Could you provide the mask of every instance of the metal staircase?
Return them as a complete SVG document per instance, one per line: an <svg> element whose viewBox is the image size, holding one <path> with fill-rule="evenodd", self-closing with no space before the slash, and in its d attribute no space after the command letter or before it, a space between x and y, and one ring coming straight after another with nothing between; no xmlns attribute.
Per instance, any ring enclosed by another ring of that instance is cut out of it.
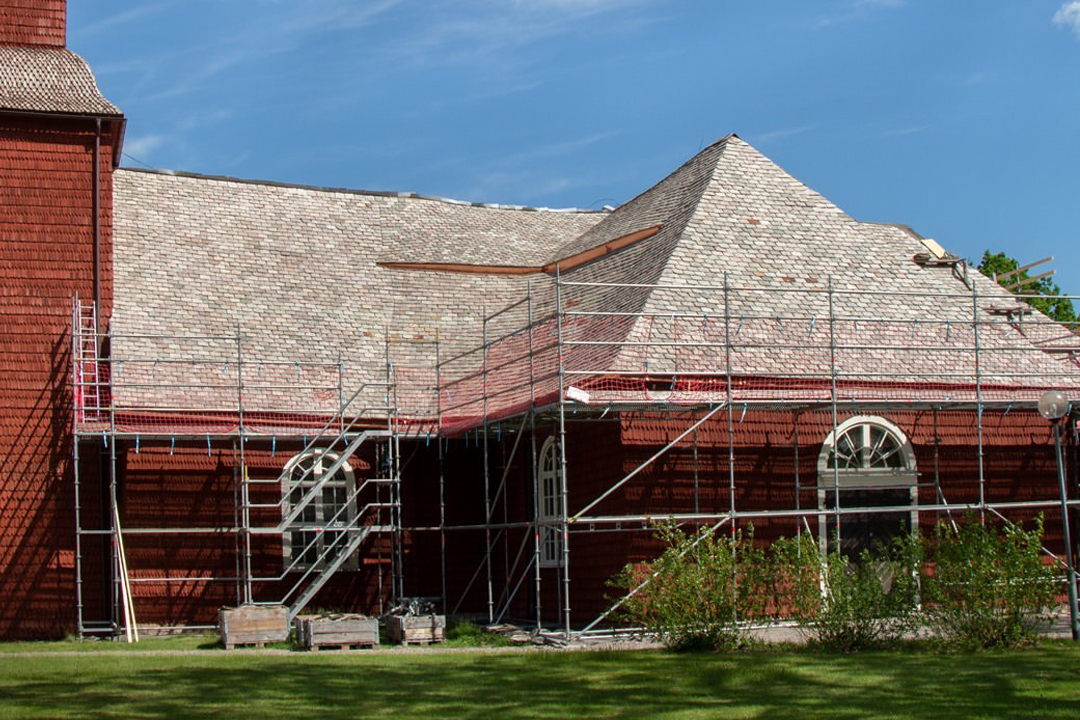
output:
<svg viewBox="0 0 1080 720"><path fill-rule="evenodd" d="M251 534L293 536L290 560L278 576L258 580L292 580L279 602L288 606L290 621L299 614L336 573L349 566L368 537L382 535L391 537L392 596L399 596L401 524L400 473L393 407L389 407L393 387L388 383L362 385L315 437L308 441L299 456L317 459L332 457L328 462L312 462L305 467L286 467L278 477L264 480L245 480L245 484L273 484L284 489L277 503L245 503L245 510L278 509L282 516L276 526L250 528ZM381 443L381 461L375 469L375 476L360 480L348 492L340 484L341 471L360 448L371 443ZM368 406L352 409L358 398L373 388L385 388L386 406ZM362 423L376 418L387 421L386 429L359 429Z"/></svg>

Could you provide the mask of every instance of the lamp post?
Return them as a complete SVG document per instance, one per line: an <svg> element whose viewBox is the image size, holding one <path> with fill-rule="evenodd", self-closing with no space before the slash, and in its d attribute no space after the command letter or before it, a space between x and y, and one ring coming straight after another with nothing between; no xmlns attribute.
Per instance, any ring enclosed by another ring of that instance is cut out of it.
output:
<svg viewBox="0 0 1080 720"><path fill-rule="evenodd" d="M1064 393L1058 390L1049 390L1039 399L1038 406L1039 413L1052 424L1054 432L1055 448L1062 512L1067 568L1068 594L1071 630L1073 641L1080 641L1080 618L1078 614L1076 583L1076 572L1073 558L1068 511L1067 492L1060 443L1059 420L1069 412L1070 404Z"/></svg>

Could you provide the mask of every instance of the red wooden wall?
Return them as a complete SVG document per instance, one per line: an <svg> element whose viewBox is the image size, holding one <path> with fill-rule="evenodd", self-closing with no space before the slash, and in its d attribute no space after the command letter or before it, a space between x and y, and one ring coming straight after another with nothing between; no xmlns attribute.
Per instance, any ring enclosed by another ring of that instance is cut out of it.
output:
<svg viewBox="0 0 1080 720"><path fill-rule="evenodd" d="M736 509L740 511L795 509L797 444L801 508L816 508L817 461L822 444L832 429L832 413L759 412L736 410L732 419ZM589 513L598 515L649 514L661 521L667 514L695 512L695 474L697 511L724 514L730 506L728 417L724 414L704 424L697 433L696 474L693 435L672 449ZM1058 492L1051 431L1047 423L1034 412L986 413L983 419L985 492L987 501L1056 500ZM602 429L571 437L567 451L572 459L569 472L571 514L636 467L689 426L693 420L640 416L624 418L618 433L604 439ZM977 418L973 411L937 412L929 411L888 412L884 417L905 432L915 448L920 483L932 483L936 470L942 492L950 504L978 502ZM652 558L661 550L649 530L640 528L634 532L586 532L584 527L571 534L571 602L574 623L586 623L609 605L604 596L614 594L604 583L626 563ZM1061 552L1060 510L1052 506L1039 510L1012 510L1005 513L1011 520L1027 521L1040 512L1044 515L1047 546ZM793 519L753 519L758 539L792 534L796 528ZM937 503L934 487L920 487L919 504ZM922 512L919 523L928 529L943 513ZM838 417L842 423L851 413Z"/></svg>
<svg viewBox="0 0 1080 720"><path fill-rule="evenodd" d="M74 526L71 488L70 315L73 295L92 298L92 156L94 125L88 121L0 117L0 330L0 487L0 613L0 637L56 636L73 628L75 607L73 590ZM102 274L106 309L111 306L111 146L103 137L100 162L102 202L101 235Z"/></svg>
<svg viewBox="0 0 1080 720"><path fill-rule="evenodd" d="M66 0L6 0L0 7L0 44L49 46L61 48L65 46L66 36Z"/></svg>

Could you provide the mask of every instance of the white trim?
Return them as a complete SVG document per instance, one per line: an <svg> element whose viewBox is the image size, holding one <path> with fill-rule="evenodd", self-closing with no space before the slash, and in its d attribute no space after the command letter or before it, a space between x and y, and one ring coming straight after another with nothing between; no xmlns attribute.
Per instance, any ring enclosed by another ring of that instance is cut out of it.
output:
<svg viewBox="0 0 1080 720"><path fill-rule="evenodd" d="M537 504L538 512L538 536L540 544L539 563L541 567L562 567L561 536L561 528L553 525L546 525L542 523L560 522L562 518L561 505L562 483L559 460L559 448L555 436L550 436L545 440L538 455L537 484L539 495Z"/></svg>
<svg viewBox="0 0 1080 720"><path fill-rule="evenodd" d="M829 520L836 516L826 504L831 490L840 490L839 506L843 508L843 490L908 490L912 509L909 515L910 529L916 533L918 528L918 474L914 450L910 441L901 429L882 417L860 415L849 418L837 426L826 438L819 453L817 467L818 537L823 553L828 549ZM862 428L858 449L861 467L828 467L836 439L846 437L856 428ZM873 467L878 448L870 448L869 454L864 451L869 445L871 430L876 428L885 432L877 443L878 447L889 438L900 460L899 467ZM841 515L840 530L842 535L844 521Z"/></svg>
<svg viewBox="0 0 1080 720"><path fill-rule="evenodd" d="M837 478L841 487L862 486L883 489L891 485L899 489L915 484L917 480L917 474L915 454L910 441L900 428L881 417L860 415L851 417L837 426L826 438L819 453L817 465L818 473L818 487L832 487ZM901 468L874 468L869 466L857 469L840 467L834 478L834 469L827 466L837 437L844 438L854 427L873 428L884 430L887 436L891 435L897 443L897 451L901 459Z"/></svg>

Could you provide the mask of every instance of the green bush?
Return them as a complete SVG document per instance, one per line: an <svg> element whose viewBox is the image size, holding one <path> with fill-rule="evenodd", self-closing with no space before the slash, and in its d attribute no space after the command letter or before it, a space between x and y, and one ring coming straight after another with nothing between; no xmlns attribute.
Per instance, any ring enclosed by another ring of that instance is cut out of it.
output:
<svg viewBox="0 0 1080 720"><path fill-rule="evenodd" d="M986 524L973 514L967 514L957 528L942 522L937 525L927 553L931 570L925 578L923 591L929 625L947 645L965 649L977 649L1002 646L1017 646L1034 640L1039 624L1047 620L1061 582L1055 570L1043 563L1041 548L1043 529L1041 516L1032 530L1026 531L1018 525L1006 523L1000 531L994 524Z"/></svg>
<svg viewBox="0 0 1080 720"><path fill-rule="evenodd" d="M451 618L445 632L445 645L452 647L508 647L516 644L497 632L490 631L467 618Z"/></svg>
<svg viewBox="0 0 1080 720"><path fill-rule="evenodd" d="M744 535L703 530L690 535L669 524L657 528L657 537L667 546L656 560L627 566L608 584L631 593L621 608L622 619L656 634L669 648L678 649L733 650L747 643L749 624L781 619L796 620L811 645L830 651L848 652L891 646L907 635L927 625L947 646L968 649L1019 645L1032 640L1052 608L1062 582L1055 569L1044 564L1041 551L1042 529L1041 517L1030 532L1009 523L1000 530L969 514L957 528L940 522L925 543L915 535L902 536L852 560L835 551L824 555L810 533L775 541L766 549L754 547L752 526Z"/></svg>
<svg viewBox="0 0 1080 720"><path fill-rule="evenodd" d="M799 623L811 645L830 651L848 652L879 648L893 644L918 626L918 573L921 552L919 542L911 536L897 538L873 551L865 550L854 562L836 551L823 556L816 542L807 534L799 538L779 540L770 548L775 604Z"/></svg>
<svg viewBox="0 0 1080 720"><path fill-rule="evenodd" d="M745 539L740 531L733 536L705 529L691 536L671 524L657 528L657 537L667 545L663 553L653 561L628 565L608 583L629 593L653 575L652 579L625 602L621 609L623 619L656 634L667 647L678 650L732 650L746 643L745 621L758 618L763 614L766 598L761 586L766 574L763 552L753 546L753 529L749 527Z"/></svg>

